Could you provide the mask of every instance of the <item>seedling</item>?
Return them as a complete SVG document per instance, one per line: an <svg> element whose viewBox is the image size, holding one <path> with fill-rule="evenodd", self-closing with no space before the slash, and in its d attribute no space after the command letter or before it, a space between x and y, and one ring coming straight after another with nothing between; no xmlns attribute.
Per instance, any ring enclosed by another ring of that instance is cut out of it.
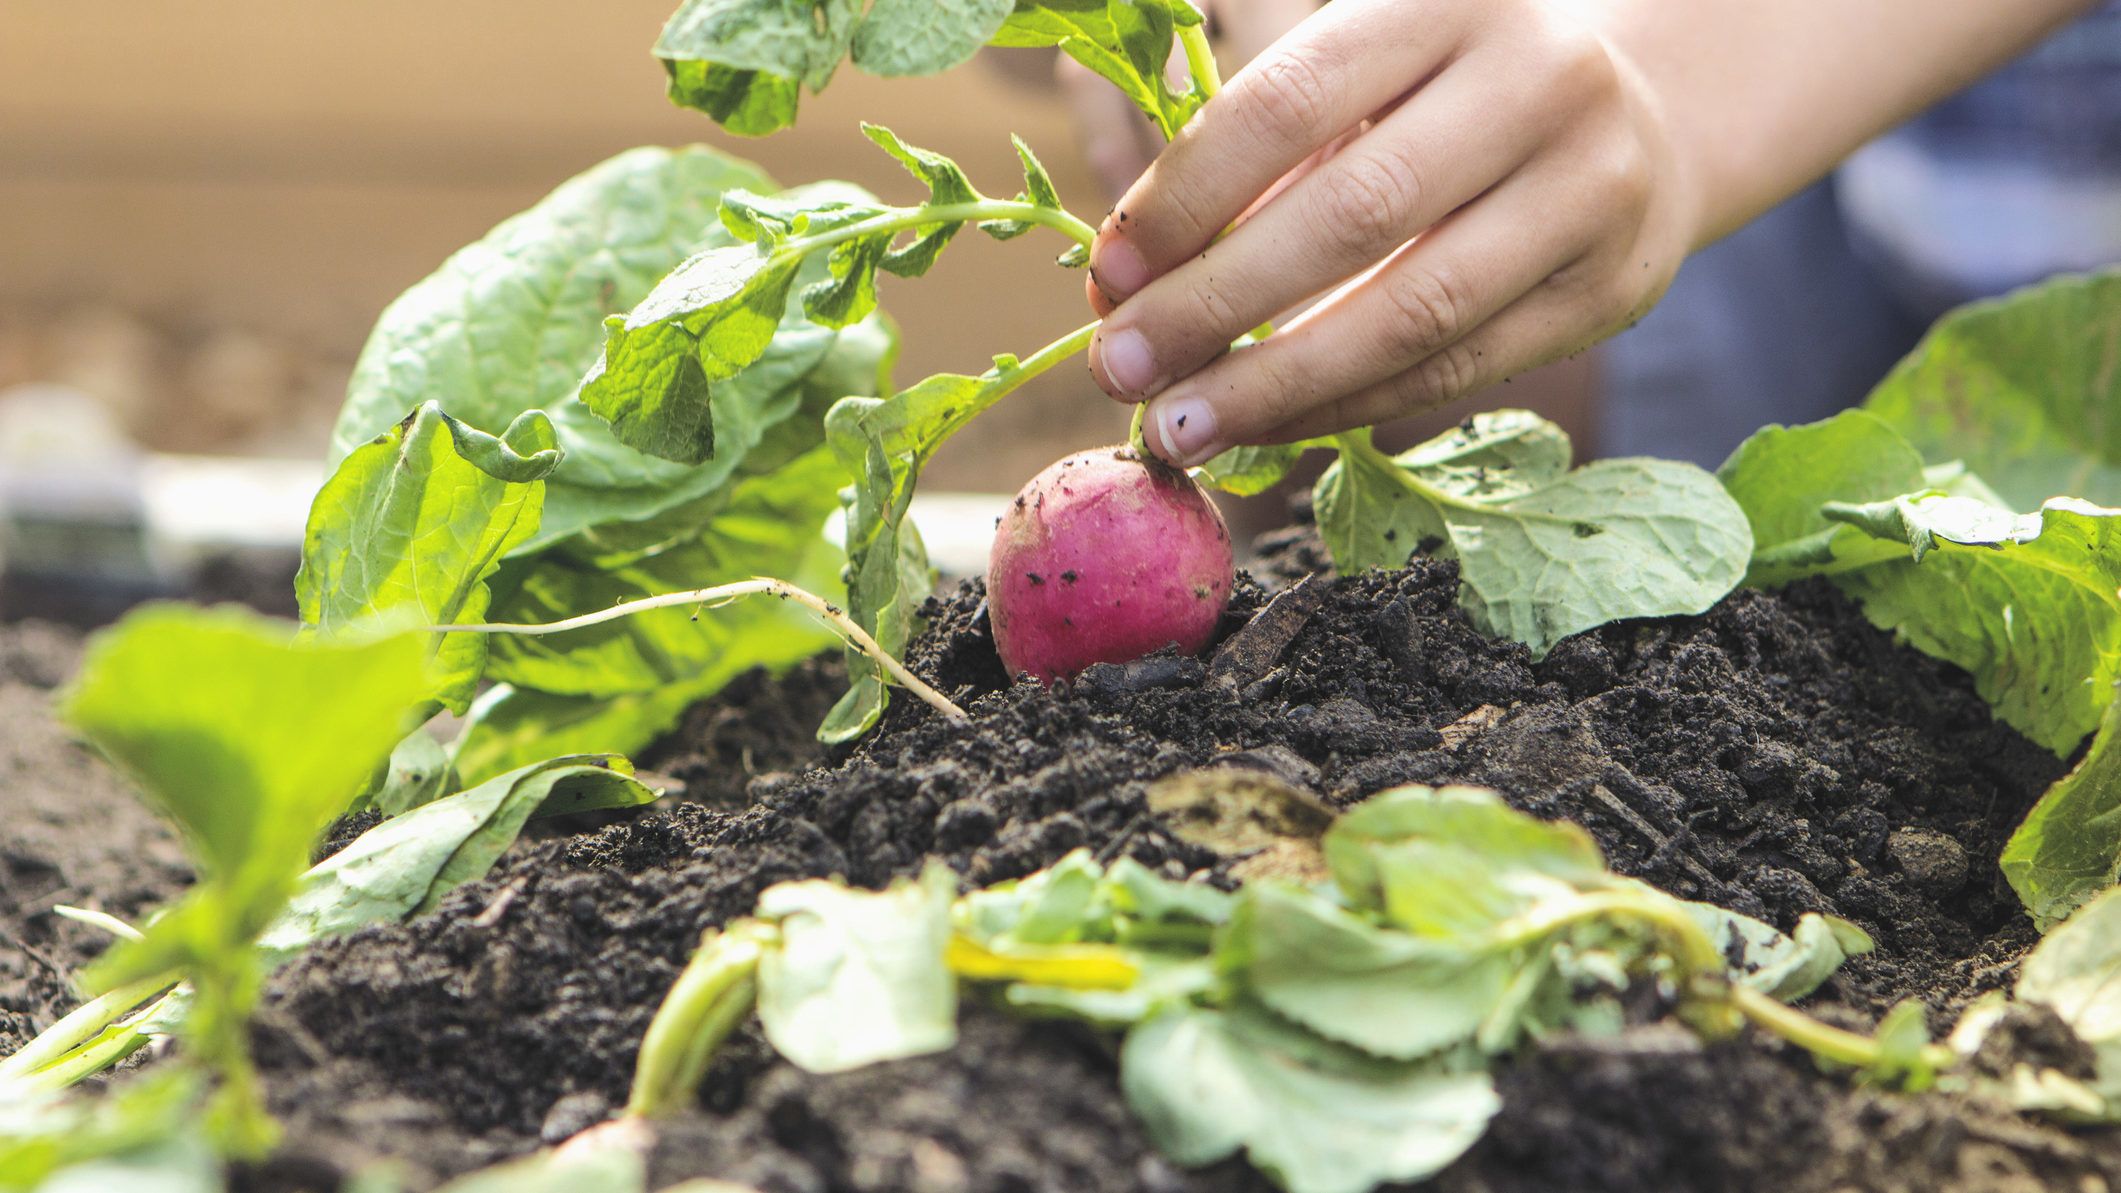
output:
<svg viewBox="0 0 2121 1193"><path fill-rule="evenodd" d="M1374 795L1309 843L1332 881L1313 887L1258 880L1233 893L1165 880L1126 859L1105 867L1079 851L1038 875L955 898L955 877L942 868L878 894L811 880L768 889L754 916L709 933L659 1011L644 1043L626 1116L648 1121L688 1107L718 1045L754 1007L773 1046L799 1066L824 1073L939 1050L954 1042L958 984L980 983L1026 1014L1073 1017L1122 1031L1121 1085L1154 1143L1180 1165L1208 1165L1238 1152L1295 1193L1352 1193L1435 1174L1477 1141L1500 1104L1489 1070L1526 1041L1560 1031L1617 1030L1619 995L1641 982L1661 989L1681 1021L1714 1038L1749 1024L1880 1082L1921 1088L1958 1058L1923 1035L1919 1004L1896 1012L1875 1038L1827 1025L1789 1006L1871 942L1850 924L1808 915L1793 936L1711 905L1689 903L1610 872L1582 829L1532 820L1484 789L1408 787Z"/></svg>

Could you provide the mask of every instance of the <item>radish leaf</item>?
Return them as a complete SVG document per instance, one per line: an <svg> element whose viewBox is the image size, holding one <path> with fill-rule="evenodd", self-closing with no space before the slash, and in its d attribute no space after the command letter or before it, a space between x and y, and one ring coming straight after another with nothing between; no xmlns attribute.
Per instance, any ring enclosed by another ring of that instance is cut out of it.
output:
<svg viewBox="0 0 2121 1193"><path fill-rule="evenodd" d="M730 132L761 137L795 122L802 88L821 92L844 59L872 76L930 76L961 65L984 44L1020 47L1056 46L1117 86L1154 121L1168 140L1203 102L1198 90L1172 86L1164 73L1176 31L1201 23L1200 14L1185 0L879 0L864 11L864 0L686 0L665 26L654 51L667 69L671 101L706 113Z"/></svg>
<svg viewBox="0 0 2121 1193"><path fill-rule="evenodd" d="M1460 561L1461 603L1476 626L1526 644L1537 659L1568 635L1621 619L1701 612L1723 597L1742 577L1753 543L1742 511L1711 475L1684 463L1643 458L1605 460L1565 473L1566 437L1520 412L1505 412L1422 445L1395 460L1374 448L1366 431L1336 436L1342 456L1320 480L1314 494L1319 527L1340 570L1399 566L1425 542Z"/></svg>
<svg viewBox="0 0 2121 1193"><path fill-rule="evenodd" d="M2107 505L2121 505L2121 270L2086 276L2057 278L1995 300L1973 303L1946 315L1866 400L1864 408L1899 430L1926 459L1960 459L2016 508L2031 509L2052 496L2068 495Z"/></svg>
<svg viewBox="0 0 2121 1193"><path fill-rule="evenodd" d="M2056 498L2035 514L2019 516L1968 498L1930 493L1862 505L1827 504L1826 514L1857 532L1907 551L1899 561L1842 574L1839 581L1877 626L1895 631L1918 649L1967 669L1999 717L2058 754L2066 754L2100 722L2121 671L2121 511Z"/></svg>
<svg viewBox="0 0 2121 1193"><path fill-rule="evenodd" d="M341 636L378 618L398 617L414 625L482 621L490 601L489 583L503 558L535 532L544 495L543 480L559 462L552 426L534 410L518 417L501 438L491 437L443 413L431 401L374 441L351 452L318 492L310 513L296 590L303 621L327 637ZM489 651L483 634L428 635L438 702L460 714L467 708Z"/></svg>
<svg viewBox="0 0 2121 1193"><path fill-rule="evenodd" d="M382 822L306 873L289 903L257 942L271 966L281 963L317 942L371 923L399 921L432 909L448 891L484 876L531 817L651 803L656 793L633 778L626 760L608 754L560 757L523 768Z"/></svg>
<svg viewBox="0 0 2121 1193"><path fill-rule="evenodd" d="M1112 84L1150 118L1167 141L1175 136L1206 99L1197 87L1173 87L1167 76L1167 64L1176 32L1201 23L1201 13L1186 0L1022 0L992 36L991 45L1007 47L1056 47Z"/></svg>
<svg viewBox="0 0 2121 1193"><path fill-rule="evenodd" d="M195 990L185 1029L194 1055L221 1076L211 1112L219 1141L233 1155L261 1155L274 1131L262 1108L248 1057L247 1018L258 994L257 936L286 903L317 834L386 759L409 712L433 691L422 642L409 634L355 644L296 640L294 630L247 613L165 606L138 611L96 640L62 706L65 719L136 781L183 832L203 879L181 901L150 924L141 939L120 942L95 967L90 980L102 989L177 971Z"/></svg>
<svg viewBox="0 0 2121 1193"><path fill-rule="evenodd" d="M1479 1140L1501 1103L1485 1070L1459 1071L1438 1063L1395 1064L1340 1047L1243 1004L1224 1010L1185 1006L1169 1007L1129 1033L1121 1054L1121 1082L1126 1097L1156 1147L1180 1166L1201 1166L1244 1151L1251 1163L1292 1193L1361 1193L1386 1182L1419 1180L1445 1168Z"/></svg>
<svg viewBox="0 0 2121 1193"><path fill-rule="evenodd" d="M2121 1118L2121 889L2109 889L2075 912L2031 951L2022 965L2013 995L2020 1001L2043 1004L2055 1011L2094 1055L2096 1068L2091 1087L2106 1101L2105 1116L2109 1121Z"/></svg>
<svg viewBox="0 0 2121 1193"><path fill-rule="evenodd" d="M498 620L521 623L554 620L635 598L714 585L761 575L785 576L814 584L830 581L829 545L820 533L844 477L830 454L820 447L768 474L740 478L696 534L636 559L601 566L563 551L544 556L494 612ZM489 677L525 688L566 696L611 697L677 686L696 693L714 690L751 666L789 666L832 643L832 635L801 610L777 601L753 601L700 617L691 607L657 610L552 637L498 635L487 670Z"/></svg>
<svg viewBox="0 0 2121 1193"><path fill-rule="evenodd" d="M811 1072L838 1072L879 1061L923 1054L951 1047L956 1038L956 985L944 960L957 878L947 867L932 865L919 879L881 892L858 891L820 880L772 886L760 897L757 916L780 926L780 944L763 954L759 968L758 1011L767 1036L781 1054Z"/></svg>
<svg viewBox="0 0 2121 1193"><path fill-rule="evenodd" d="M2006 843L1998 864L2041 930L2052 928L2085 902L2121 881L2121 700L2114 699L2111 687L2103 720L2085 755L2073 770L2048 789Z"/></svg>
<svg viewBox="0 0 2121 1193"><path fill-rule="evenodd" d="M794 123L802 85L821 92L850 50L856 67L878 76L932 75L964 63L991 36L1011 10L1013 0L877 0L865 15L862 0L686 0L666 25L654 49L669 74L669 97L677 104L705 112L731 132L759 137Z"/></svg>

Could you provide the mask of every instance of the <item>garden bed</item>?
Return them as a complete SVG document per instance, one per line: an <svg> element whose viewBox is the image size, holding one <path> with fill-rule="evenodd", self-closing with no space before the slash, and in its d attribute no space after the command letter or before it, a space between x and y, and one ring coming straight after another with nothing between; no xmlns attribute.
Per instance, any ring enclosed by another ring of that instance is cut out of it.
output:
<svg viewBox="0 0 2121 1193"><path fill-rule="evenodd" d="M843 757L824 758L809 732L844 684L836 664L741 680L640 760L678 788L655 807L550 823L430 915L322 944L274 976L253 1034L286 1147L243 1181L258 1190L327 1189L379 1158L399 1160L413 1188L566 1138L621 1106L643 1030L704 929L744 914L770 883L835 874L876 886L940 856L971 886L1029 874L1079 847L1224 884L1238 861L1177 837L1145 804L1149 784L1190 767L1250 767L1342 805L1394 783L1486 783L1529 812L1583 823L1621 872L1788 927L1807 910L1847 916L1877 939L1811 1001L1815 1013L1859 1027L1913 995L1944 1025L1973 994L2006 985L2036 936L1994 867L2001 844L2063 764L1996 721L1957 669L1896 646L1828 586L1737 592L1703 616L1611 625L1566 641L1542 661L1473 629L1455 604L1455 566L1421 559L1402 571L1311 583L1301 626L1278 652L1263 622L1211 668L1155 658L1053 691L1004 683L974 584L937 603L908 661L973 714L953 727L913 700L895 702L880 730ZM1555 1038L1501 1070L1502 1112L1481 1144L1433 1183L1449 1190L2092 1190L2121 1187L2121 1132L2076 1134L1963 1097L1869 1092L1756 1035L1714 1045L1667 1024L1649 995L1618 1038ZM1008 1017L973 1001L954 1050L830 1077L775 1059L754 1027L740 1030L703 1083L700 1110L664 1127L650 1186L706 1174L764 1190L1269 1188L1240 1161L1187 1173L1154 1154L1118 1093L1113 1039L1081 1026ZM58 898L131 915L173 893L183 872L169 838L36 710L66 662L64 637L17 627L4 638L10 735L1 790L12 821L44 827L11 835L0 969L10 983L0 1032L46 1022L67 1000L56 973L93 955L94 935L44 912ZM2070 1072L2088 1065L2067 1031L2028 1017L1990 1042ZM1243 583L1224 631L1243 627L1268 593ZM1302 540L1280 552L1285 572L1305 558Z"/></svg>

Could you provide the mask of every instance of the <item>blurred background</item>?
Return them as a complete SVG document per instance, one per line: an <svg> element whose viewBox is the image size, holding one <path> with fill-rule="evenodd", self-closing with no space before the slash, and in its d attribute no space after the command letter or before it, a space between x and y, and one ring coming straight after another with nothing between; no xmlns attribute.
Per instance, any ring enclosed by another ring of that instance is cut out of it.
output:
<svg viewBox="0 0 2121 1193"><path fill-rule="evenodd" d="M648 52L673 0L395 0L293 5L265 0L161 0L157 4L89 5L27 0L9 6L0 35L0 504L13 510L12 576L33 564L151 578L170 561L143 557L125 532L99 544L66 509L152 521L165 551L218 542L268 552L297 534L351 363L381 307L453 252L583 168L633 144L705 141L759 161L785 183L840 176L900 199L916 189L856 128L866 118L946 151L997 189L1016 174L1010 132L1038 147L1072 209L1095 218L1108 204L1086 169L1046 59L1026 50L935 79L877 80L844 68L825 94L806 98L799 127L764 140L738 140L662 98L663 72ZM962 236L925 280L885 279L885 303L904 328L901 382L938 370L978 371L994 351L1028 351L1087 318L1078 278L1047 265L1058 246ZM1006 494L1064 451L1123 436L1127 411L1101 396L1081 367L1058 370L980 420L946 448L924 482L928 490ZM1536 405L1586 435L1590 368L1575 361L1516 383L1506 401ZM75 596L33 598L17 584L0 584L0 615L63 611ZM1253 530L1281 522L1286 497L1273 494L1232 515ZM140 493L95 461L130 460ZM1422 431L1396 427L1386 438L1411 443Z"/></svg>

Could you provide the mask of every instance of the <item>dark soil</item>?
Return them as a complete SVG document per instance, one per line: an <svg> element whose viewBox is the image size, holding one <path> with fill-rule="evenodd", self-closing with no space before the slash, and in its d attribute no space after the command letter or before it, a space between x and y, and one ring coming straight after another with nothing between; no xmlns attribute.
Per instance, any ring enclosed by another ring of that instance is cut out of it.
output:
<svg viewBox="0 0 2121 1193"><path fill-rule="evenodd" d="M257 1033L260 1059L290 1150L250 1179L257 1189L323 1188L379 1154L400 1158L415 1186L568 1136L622 1101L640 1034L703 929L742 913L774 881L837 874L874 886L940 856L975 885L1028 873L1081 846L1181 875L1225 872L1228 860L1177 838L1145 811L1146 783L1190 766L1253 766L1342 804L1398 782L1487 782L1530 811L1585 823L1622 871L1788 925L1809 909L1845 914L1879 940L1820 996L1854 1021L1910 995L1949 1015L1972 993L2006 982L2031 936L1993 865L2007 831L2063 764L1992 721L1964 674L1896 647L1828 587L1737 594L1704 616L1608 627L1562 644L1544 662L1476 633L1456 611L1452 567L1420 561L1405 571L1314 583L1238 634L1209 664L1162 658L1090 674L1065 691L1008 684L994 659L976 584L938 605L908 661L973 713L957 728L905 698L861 747L823 767L806 734L837 691L827 665L731 689L641 762L682 782L684 796L589 832L530 841L431 916L328 943L275 977ZM2069 1134L1955 1097L1904 1098L1856 1090L1758 1038L1712 1045L1652 1023L1608 1042L1562 1041L1521 1058L1501 1075L1506 1107L1485 1141L1435 1183L1451 1193L1545 1190L2121 1190L2121 1140ZM1267 1187L1241 1163L1183 1173L1151 1153L1117 1095L1111 1040L1078 1027L1025 1022L973 1005L955 1051L829 1078L798 1072L743 1031L716 1060L697 1113L669 1126L653 1161L658 1182L711 1174L764 1190L1223 1190ZM1244 626L1268 594L1243 585L1226 630Z"/></svg>

